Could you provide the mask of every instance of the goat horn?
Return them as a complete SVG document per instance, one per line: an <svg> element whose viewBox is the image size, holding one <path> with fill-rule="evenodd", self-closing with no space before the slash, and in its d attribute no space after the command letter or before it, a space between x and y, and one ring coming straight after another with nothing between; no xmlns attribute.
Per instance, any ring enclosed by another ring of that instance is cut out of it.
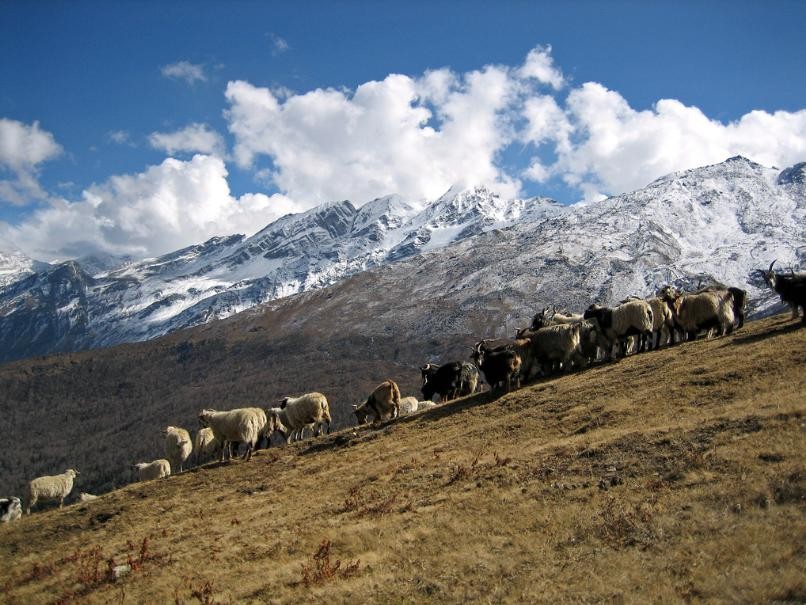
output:
<svg viewBox="0 0 806 605"><path fill-rule="evenodd" d="M768 271L771 272L773 268L773 266L777 260L776 258L775 260L773 260L769 267Z"/></svg>

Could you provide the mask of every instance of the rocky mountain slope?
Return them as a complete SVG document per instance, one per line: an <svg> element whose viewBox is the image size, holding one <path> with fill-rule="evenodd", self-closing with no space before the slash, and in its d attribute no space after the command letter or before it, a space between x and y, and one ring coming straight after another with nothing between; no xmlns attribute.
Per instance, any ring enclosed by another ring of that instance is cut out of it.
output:
<svg viewBox="0 0 806 605"><path fill-rule="evenodd" d="M752 313L763 314L776 308L776 301L753 273L776 257L781 267L806 265L806 169L803 163L780 172L736 156L720 164L668 175L643 189L599 202L566 207L546 199L503 200L483 188L450 192L422 208L395 196L382 197L357 209L348 201L329 203L302 214L283 217L247 239L239 235L217 238L152 260L129 263L118 269L99 271L113 262L68 262L31 274L0 289L0 362L57 351L76 350L149 339L171 331L219 319L266 302L319 289L372 268L389 266L386 271L374 274L386 288L430 303L440 300L450 321L472 331L479 320L488 326L490 309L500 309L513 320L546 303L580 309L594 300L608 304L632 294L647 295L668 282L687 288L716 281L749 289ZM407 324L435 324L433 316L421 317L416 303Z"/></svg>

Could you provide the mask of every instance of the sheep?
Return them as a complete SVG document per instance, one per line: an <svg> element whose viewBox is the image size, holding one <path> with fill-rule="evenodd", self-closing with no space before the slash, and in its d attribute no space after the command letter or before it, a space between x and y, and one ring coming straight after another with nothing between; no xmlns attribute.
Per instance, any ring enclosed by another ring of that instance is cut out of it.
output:
<svg viewBox="0 0 806 605"><path fill-rule="evenodd" d="M137 463L132 466L132 469L137 471L139 481L146 481L171 476L171 467L170 462L166 459L158 459L151 462L143 462Z"/></svg>
<svg viewBox="0 0 806 605"><path fill-rule="evenodd" d="M763 277L768 286L772 288L780 297L782 302L790 306L792 314L792 319L798 318L798 308L803 313L802 322L806 326L806 274L801 273L796 275L793 271L790 275L778 274L773 271L773 267L777 259L770 264L768 271L761 271Z"/></svg>
<svg viewBox="0 0 806 605"><path fill-rule="evenodd" d="M79 493L79 501L83 503L89 502L98 499L98 497L99 496L84 492Z"/></svg>
<svg viewBox="0 0 806 605"><path fill-rule="evenodd" d="M221 445L215 436L211 428L205 427L199 429L196 434L194 443L195 465L199 466L200 460L216 456Z"/></svg>
<svg viewBox="0 0 806 605"><path fill-rule="evenodd" d="M662 296L671 309L676 323L685 334L688 341L696 338L699 331L716 328L718 335L732 332L735 318L733 294L726 290L708 290L692 294L682 294L669 287L662 289Z"/></svg>
<svg viewBox="0 0 806 605"><path fill-rule="evenodd" d="M272 408L268 410L269 427L266 432L269 436L275 431L280 433L286 440L287 444L301 439L305 428L309 427L314 430L315 436L320 436L324 423L328 424L326 433L330 433L331 418L329 404L325 395L317 392L311 392L298 397L284 397L279 408Z"/></svg>
<svg viewBox="0 0 806 605"><path fill-rule="evenodd" d="M621 356L626 356L627 350L627 337L634 335L640 336L638 351L644 350L652 335L653 321L653 313L649 304L645 300L633 299L625 302L612 309L593 304L583 314L584 319L597 321L597 334L599 338L599 346L605 350L607 358L612 358L612 348L614 344L619 344Z"/></svg>
<svg viewBox="0 0 806 605"><path fill-rule="evenodd" d="M44 476L33 479L28 484L26 498L26 514L30 515L31 508L40 500L59 500L59 508L62 509L64 500L72 490L75 477L80 473L74 469L67 469L63 474L52 476Z"/></svg>
<svg viewBox="0 0 806 605"><path fill-rule="evenodd" d="M378 422L384 419L393 419L398 417L400 413L400 392L397 384L389 378L377 386L368 397L366 401L362 404L353 406L358 424L364 424L371 412L374 416L373 422Z"/></svg>
<svg viewBox="0 0 806 605"><path fill-rule="evenodd" d="M188 431L180 427L168 426L163 432L165 435L165 451L167 459L169 460L173 469L179 468L179 472L183 472L183 464L189 457L193 449L193 444Z"/></svg>
<svg viewBox="0 0 806 605"><path fill-rule="evenodd" d="M484 374L486 380L493 391L501 388L509 393L514 383L515 389L520 387L520 373L522 362L520 355L516 352L507 348L497 350L489 347L485 339L475 344L473 350L473 358L476 364Z"/></svg>
<svg viewBox="0 0 806 605"><path fill-rule="evenodd" d="M400 415L407 415L415 413L418 411L418 399L412 396L408 396L400 399Z"/></svg>
<svg viewBox="0 0 806 605"><path fill-rule="evenodd" d="M211 428L215 438L221 445L220 461L224 463L225 457L229 450L228 442L239 442L247 444L247 449L243 456L244 460L249 461L257 441L261 435L269 426L266 412L262 408L251 407L223 411L218 411L211 409L202 410L199 415L199 421L202 428L207 427Z"/></svg>
<svg viewBox="0 0 806 605"><path fill-rule="evenodd" d="M423 411L431 409L437 407L437 404L432 401L419 401L418 404L418 411Z"/></svg>
<svg viewBox="0 0 806 605"><path fill-rule="evenodd" d="M0 522L10 522L19 519L22 515L22 508L20 498L16 497L4 498L0 499Z"/></svg>

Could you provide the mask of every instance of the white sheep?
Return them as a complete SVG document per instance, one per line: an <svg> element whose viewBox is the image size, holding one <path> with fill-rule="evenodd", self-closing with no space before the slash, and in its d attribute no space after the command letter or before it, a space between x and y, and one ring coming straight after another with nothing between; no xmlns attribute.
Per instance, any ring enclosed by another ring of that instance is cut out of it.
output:
<svg viewBox="0 0 806 605"><path fill-rule="evenodd" d="M30 514L31 507L35 505L39 500L59 500L59 508L62 508L64 500L72 490L75 477L80 473L74 469L68 469L60 475L39 477L30 481L27 486L26 503L26 514Z"/></svg>
<svg viewBox="0 0 806 605"><path fill-rule="evenodd" d="M401 415L405 415L412 414L418 411L419 407L419 403L417 398L412 396L408 396L400 399L399 406Z"/></svg>
<svg viewBox="0 0 806 605"><path fill-rule="evenodd" d="M247 443L247 450L242 458L250 461L252 453L259 438L266 430L268 425L266 412L260 408L249 407L247 408L239 408L227 411L218 411L210 409L203 410L199 415L199 420L202 426L211 428L215 437L221 445L221 462L223 462L229 449L229 442Z"/></svg>
<svg viewBox="0 0 806 605"><path fill-rule="evenodd" d="M183 464L189 457L193 449L193 444L188 431L180 427L168 426L163 432L165 435L165 453L168 460L170 461L172 469L179 468L179 472L183 472Z"/></svg>
<svg viewBox="0 0 806 605"><path fill-rule="evenodd" d="M98 499L98 497L99 496L84 492L79 493L79 501L83 503L93 501Z"/></svg>
<svg viewBox="0 0 806 605"><path fill-rule="evenodd" d="M315 436L320 436L324 423L328 424L326 433L330 433L331 416L327 399L322 393L313 392L297 397L284 397L279 408L272 408L268 410L269 424L268 435L277 430L285 439L287 443L301 439L305 428L309 426L314 432Z"/></svg>
<svg viewBox="0 0 806 605"><path fill-rule="evenodd" d="M138 472L138 481L146 481L170 476L171 472L171 466L169 461L165 459L158 459L151 462L142 462L134 464L132 468Z"/></svg>
<svg viewBox="0 0 806 605"><path fill-rule="evenodd" d="M16 497L4 498L0 499L0 522L10 522L19 519L22 514L22 508L20 498Z"/></svg>
<svg viewBox="0 0 806 605"><path fill-rule="evenodd" d="M195 464L198 465L202 459L206 459L216 455L221 445L215 436L211 428L205 427L199 429L196 434L194 444L195 460Z"/></svg>

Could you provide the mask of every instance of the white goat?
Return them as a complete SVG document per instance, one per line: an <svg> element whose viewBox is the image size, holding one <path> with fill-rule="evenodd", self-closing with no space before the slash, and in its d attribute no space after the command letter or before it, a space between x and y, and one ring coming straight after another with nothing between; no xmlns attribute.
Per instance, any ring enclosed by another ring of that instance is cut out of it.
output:
<svg viewBox="0 0 806 605"><path fill-rule="evenodd" d="M638 349L643 351L652 335L653 321L653 313L649 303L640 299L631 299L613 308L607 308L592 304L584 313L584 319L596 320L598 327L599 346L604 349L608 358L612 357L612 348L615 343L619 345L621 355L625 357L627 350L627 340L629 336L640 336Z"/></svg>
<svg viewBox="0 0 806 605"><path fill-rule="evenodd" d="M719 336L733 331L735 317L733 294L727 290L721 290L705 291L693 294L682 294L666 287L662 294L663 299L669 304L676 322L685 334L689 340L693 340L701 330L709 330L716 328Z"/></svg>
<svg viewBox="0 0 806 605"><path fill-rule="evenodd" d="M165 438L165 453L167 458L170 462L173 469L179 468L179 472L183 472L183 465L192 453L193 447L189 432L185 429L179 427L169 426L164 430Z"/></svg>
<svg viewBox="0 0 806 605"><path fill-rule="evenodd" d="M279 408L272 408L268 410L269 426L267 433L277 431L285 438L287 443L301 439L305 428L309 426L314 432L315 436L319 436L325 423L327 424L327 433L330 433L331 416L327 399L322 393L313 392L297 397L284 397Z"/></svg>
<svg viewBox="0 0 806 605"><path fill-rule="evenodd" d="M75 477L80 473L74 469L68 469L63 474L52 476L44 476L33 479L28 484L26 498L26 514L30 514L31 507L35 505L39 500L59 500L59 508L62 508L64 500L72 490Z"/></svg>
<svg viewBox="0 0 806 605"><path fill-rule="evenodd" d="M215 437L221 445L221 462L223 462L228 451L228 444L232 442L247 443L247 450L242 458L250 461L252 453L259 438L267 428L267 414L262 408L247 407L249 408L239 408L227 411L218 411L210 409L203 410L199 415L199 421L202 426L211 428Z"/></svg>
<svg viewBox="0 0 806 605"><path fill-rule="evenodd" d="M165 459L158 459L151 462L142 462L134 464L132 468L138 472L138 481L146 481L171 476L171 469L170 462Z"/></svg>

